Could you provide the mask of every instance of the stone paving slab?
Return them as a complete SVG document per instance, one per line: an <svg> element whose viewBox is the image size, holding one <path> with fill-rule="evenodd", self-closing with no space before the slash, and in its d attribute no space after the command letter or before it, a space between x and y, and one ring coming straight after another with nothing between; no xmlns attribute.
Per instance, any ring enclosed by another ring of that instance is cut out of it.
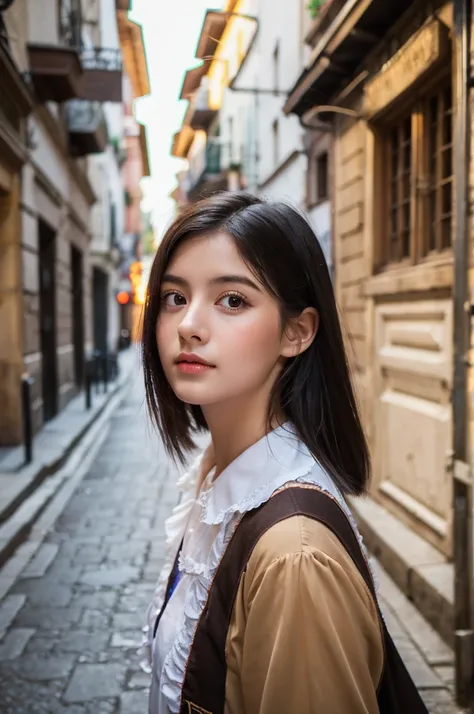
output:
<svg viewBox="0 0 474 714"><path fill-rule="evenodd" d="M26 549L22 572L7 564L0 578L11 578L13 586L0 603L0 685L2 714L146 714L150 677L140 649L141 629L163 559L163 522L176 500L176 472L146 425L142 391L138 382L130 391L123 405L113 416L110 430L97 457L48 532L41 548L29 563ZM388 625L432 714L456 714L451 693L453 678L451 653L443 647L393 582L380 570L379 575L380 594Z"/></svg>

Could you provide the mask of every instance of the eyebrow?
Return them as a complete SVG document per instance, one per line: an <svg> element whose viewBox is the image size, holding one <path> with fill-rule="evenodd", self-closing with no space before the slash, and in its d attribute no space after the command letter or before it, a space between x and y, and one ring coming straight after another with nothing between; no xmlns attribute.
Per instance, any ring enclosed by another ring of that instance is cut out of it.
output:
<svg viewBox="0 0 474 714"><path fill-rule="evenodd" d="M219 285L232 283L235 284L241 284L251 288L260 292L261 290L257 284L245 276L239 275L223 275L214 278L209 281L210 285ZM189 287L189 283L184 278L168 273L163 276L162 282L172 283L184 287Z"/></svg>

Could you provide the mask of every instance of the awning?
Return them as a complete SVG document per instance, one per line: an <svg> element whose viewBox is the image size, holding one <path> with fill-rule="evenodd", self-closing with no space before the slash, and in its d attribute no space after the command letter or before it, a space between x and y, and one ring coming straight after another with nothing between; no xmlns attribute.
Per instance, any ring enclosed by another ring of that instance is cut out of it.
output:
<svg viewBox="0 0 474 714"><path fill-rule="evenodd" d="M391 2L384 0L347 0L320 39L313 51L308 65L298 79L290 93L284 108L286 114L294 113L300 116L315 106L329 103L332 97L344 88L372 49L380 41L393 25L413 4L413 0L398 0Z"/></svg>
<svg viewBox="0 0 474 714"><path fill-rule="evenodd" d="M211 62L210 60L206 60L200 65L191 69L186 72L184 78L179 98L182 99L189 99L192 94L199 88L202 78L206 75Z"/></svg>
<svg viewBox="0 0 474 714"><path fill-rule="evenodd" d="M195 54L198 59L209 59L213 57L219 43L223 34L230 16L229 11L232 12L236 3L232 1L230 10L226 12L215 10L208 10L205 15Z"/></svg>

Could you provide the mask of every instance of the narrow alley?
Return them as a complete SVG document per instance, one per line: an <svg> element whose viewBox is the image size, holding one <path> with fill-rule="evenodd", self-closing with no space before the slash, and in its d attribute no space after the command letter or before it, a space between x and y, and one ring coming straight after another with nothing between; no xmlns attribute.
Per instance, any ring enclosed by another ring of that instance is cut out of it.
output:
<svg viewBox="0 0 474 714"><path fill-rule="evenodd" d="M138 652L145 612L153 592L163 558L164 520L175 502L176 469L171 465L147 421L140 375L136 374L124 400L111 419L109 432L92 466L51 528L42 546L0 604L0 685L2 714L114 714L144 714L147 710L149 677L143 664L143 654ZM449 688L452 683L452 653L384 573L378 569L380 594L389 627L406 662L429 707L434 714L453 714L455 710Z"/></svg>

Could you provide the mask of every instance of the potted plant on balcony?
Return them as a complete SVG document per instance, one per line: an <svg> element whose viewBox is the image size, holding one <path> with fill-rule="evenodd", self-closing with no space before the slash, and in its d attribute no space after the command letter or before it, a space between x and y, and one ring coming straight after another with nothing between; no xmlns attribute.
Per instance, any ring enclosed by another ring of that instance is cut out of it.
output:
<svg viewBox="0 0 474 714"><path fill-rule="evenodd" d="M309 0L307 7L308 10L312 18L314 19L317 15L321 8L327 0Z"/></svg>

